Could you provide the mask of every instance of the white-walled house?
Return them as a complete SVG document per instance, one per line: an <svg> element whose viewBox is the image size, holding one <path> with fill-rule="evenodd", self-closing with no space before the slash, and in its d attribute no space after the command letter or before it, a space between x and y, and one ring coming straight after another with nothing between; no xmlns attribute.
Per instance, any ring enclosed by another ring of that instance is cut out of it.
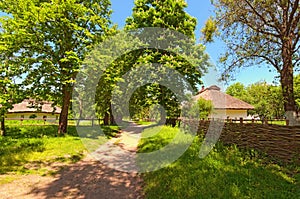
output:
<svg viewBox="0 0 300 199"><path fill-rule="evenodd" d="M21 102L22 103L14 104L12 109L8 110L8 113L4 116L8 119L28 119L33 118L38 119L57 120L61 111L60 107L55 106L55 108L52 107L52 102L50 102L44 101L39 104L38 107L34 106L35 102L34 100L26 99Z"/></svg>
<svg viewBox="0 0 300 199"><path fill-rule="evenodd" d="M203 99L212 101L213 106L213 110L211 114L207 117L211 118L228 119L226 118L236 119L243 118L247 118L247 111L249 110L253 110L254 108L253 106L241 100L222 92L220 88L214 85L199 91L197 95L193 97L194 100L198 100L199 98L203 98Z"/></svg>

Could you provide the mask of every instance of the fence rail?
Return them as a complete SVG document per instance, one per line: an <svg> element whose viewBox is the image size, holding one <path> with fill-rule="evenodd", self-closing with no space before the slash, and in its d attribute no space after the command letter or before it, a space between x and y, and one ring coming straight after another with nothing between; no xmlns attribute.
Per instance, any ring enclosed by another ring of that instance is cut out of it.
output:
<svg viewBox="0 0 300 199"><path fill-rule="evenodd" d="M11 125L36 126L45 125L58 125L58 120L53 118L54 119L48 118L6 118L5 120L10 122ZM251 123L269 125L288 125L290 121L283 119L272 119L268 120L246 119L241 118L239 119L224 119L223 121L226 123ZM104 119L100 118L101 119L95 118L87 119L71 118L73 119L68 119L68 124L73 125L81 125L85 126L89 125L91 126L104 124ZM168 118L166 123L170 123L175 124L185 119L172 118ZM209 118L205 121L211 121L216 120L213 118ZM16 122L12 124L12 121Z"/></svg>
<svg viewBox="0 0 300 199"><path fill-rule="evenodd" d="M47 118L43 119L44 118L7 118L5 119L9 125L11 125L32 126L42 126L53 125L57 125L59 124L59 120ZM68 124L71 125L87 126L91 126L100 125L104 123L104 119L68 119Z"/></svg>

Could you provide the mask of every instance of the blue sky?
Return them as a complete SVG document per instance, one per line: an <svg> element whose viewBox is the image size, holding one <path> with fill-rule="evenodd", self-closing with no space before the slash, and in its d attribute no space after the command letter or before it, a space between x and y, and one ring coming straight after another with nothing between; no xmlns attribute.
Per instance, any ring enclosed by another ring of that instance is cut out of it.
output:
<svg viewBox="0 0 300 199"><path fill-rule="evenodd" d="M248 85L260 81L266 81L271 84L277 74L271 67L271 73L266 65L262 67L255 67L239 69L235 75L235 80L228 83L241 82L246 85ZM200 34L200 30L204 25L209 16L213 15L213 7L210 3L210 0L185 0L188 4L188 8L186 10L190 15L197 18L198 22L196 33L198 43L199 42ZM134 5L134 0L111 0L113 12L112 18L113 22L118 24L120 29L124 26L126 18L132 14L132 9ZM215 65L217 65L217 61L220 55L224 50L225 47L222 41L214 41L216 42L207 45L207 52L211 58L211 62ZM204 79L204 83L207 85L215 84L218 74L214 72L209 72L209 73Z"/></svg>
<svg viewBox="0 0 300 199"><path fill-rule="evenodd" d="M260 81L265 81L269 83L273 83L274 77L278 75L271 67L264 66L260 67L255 66L250 68L243 68L238 70L234 76L236 81L230 81L229 84L236 82L241 82L246 85L248 85ZM186 0L188 4L188 8L186 10L191 16L196 17L198 21L197 28L195 33L197 37L197 41L199 42L200 36L200 31L209 16L213 15L213 7L210 3L210 0ZM113 12L112 17L112 21L118 25L120 29L124 26L126 18L132 14L132 9L134 5L134 0L111 0ZM216 42L207 45L207 52L211 58L211 62L217 67L217 61L221 53L224 52L225 47L222 41L214 41ZM209 74L204 77L204 83L206 87L212 84L217 84L216 81L219 77L219 74L216 72L210 71ZM0 11L0 16L3 15ZM226 87L226 85L223 86Z"/></svg>

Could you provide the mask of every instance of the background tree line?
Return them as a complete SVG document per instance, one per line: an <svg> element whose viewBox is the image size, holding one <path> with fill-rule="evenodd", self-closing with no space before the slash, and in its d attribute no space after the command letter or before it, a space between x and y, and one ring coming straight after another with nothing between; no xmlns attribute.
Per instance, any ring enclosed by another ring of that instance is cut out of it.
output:
<svg viewBox="0 0 300 199"><path fill-rule="evenodd" d="M59 119L58 134L67 133L67 122L72 103L73 90L76 77L86 57L92 49L106 39L118 33L117 27L111 20L111 4L109 0L84 0L78 1L70 0L60 1L56 0L46 1L38 0L34 1L28 0L5 0L0 2L0 11L8 14L0 18L1 29L0 34L0 52L1 76L0 87L4 91L0 98L2 126L4 132L4 116L14 103L19 102L28 97L43 100L53 101L54 105L61 105L62 109ZM193 88L202 83L201 77L209 65L208 61L209 57L205 52L205 47L201 44L196 44L195 33L197 20L184 11L188 4L183 0L167 0L163 1L135 0L132 16L127 18L125 29L138 36L144 31L132 31L138 28L151 27L159 27L177 31L185 35L192 41L189 54L193 57L194 63L189 63L181 56L158 49L145 49L129 53L112 62L110 66L104 71L104 75L99 82L96 101L96 110L99 117L105 118L105 123L114 123L112 112L111 92L124 73L137 64L146 63L158 63L178 71L187 78ZM157 84L151 84L143 87L133 95L137 98L131 101L131 109L135 115L140 111L142 106L150 106L154 104L159 104L164 107L168 114L178 115L179 104L171 91ZM141 38L140 42L145 44L155 41L155 35L153 35L153 41L149 40L145 41ZM76 101L83 101L82 96L78 95ZM144 96L151 96L146 104Z"/></svg>
<svg viewBox="0 0 300 199"><path fill-rule="evenodd" d="M238 82L231 85L226 89L226 93L237 98L242 100L254 106L256 109L249 111L249 115L258 115L261 119L262 117L272 119L278 118L278 119L286 117L285 112L284 105L284 101L282 93L281 86L277 86L269 84L265 82L259 82L246 86L239 82ZM296 110L298 115L300 108L300 73L294 77L294 92L296 104Z"/></svg>

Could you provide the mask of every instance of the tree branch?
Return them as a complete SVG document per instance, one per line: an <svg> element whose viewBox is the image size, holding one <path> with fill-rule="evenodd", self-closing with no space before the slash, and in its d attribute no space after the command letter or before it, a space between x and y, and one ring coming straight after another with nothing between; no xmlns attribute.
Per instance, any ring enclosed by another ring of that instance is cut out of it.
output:
<svg viewBox="0 0 300 199"><path fill-rule="evenodd" d="M278 27L275 26L269 23L261 14L257 12L256 8L254 7L253 6L248 0L244 0L250 8L251 8L252 12L253 13L257 16L262 20L264 24L275 29L275 31L276 29L279 34L280 32L279 30L278 32ZM247 25L249 25L248 23Z"/></svg>
<svg viewBox="0 0 300 199"><path fill-rule="evenodd" d="M294 25L299 23L300 14L299 14L300 12L298 11L298 14L296 18L294 18L294 16L297 11L298 9L299 11L299 0L295 0L294 5L293 3L292 7L293 5L292 10L289 17L289 21L288 23L289 27L291 27L290 31L291 30L295 29L294 28Z"/></svg>

